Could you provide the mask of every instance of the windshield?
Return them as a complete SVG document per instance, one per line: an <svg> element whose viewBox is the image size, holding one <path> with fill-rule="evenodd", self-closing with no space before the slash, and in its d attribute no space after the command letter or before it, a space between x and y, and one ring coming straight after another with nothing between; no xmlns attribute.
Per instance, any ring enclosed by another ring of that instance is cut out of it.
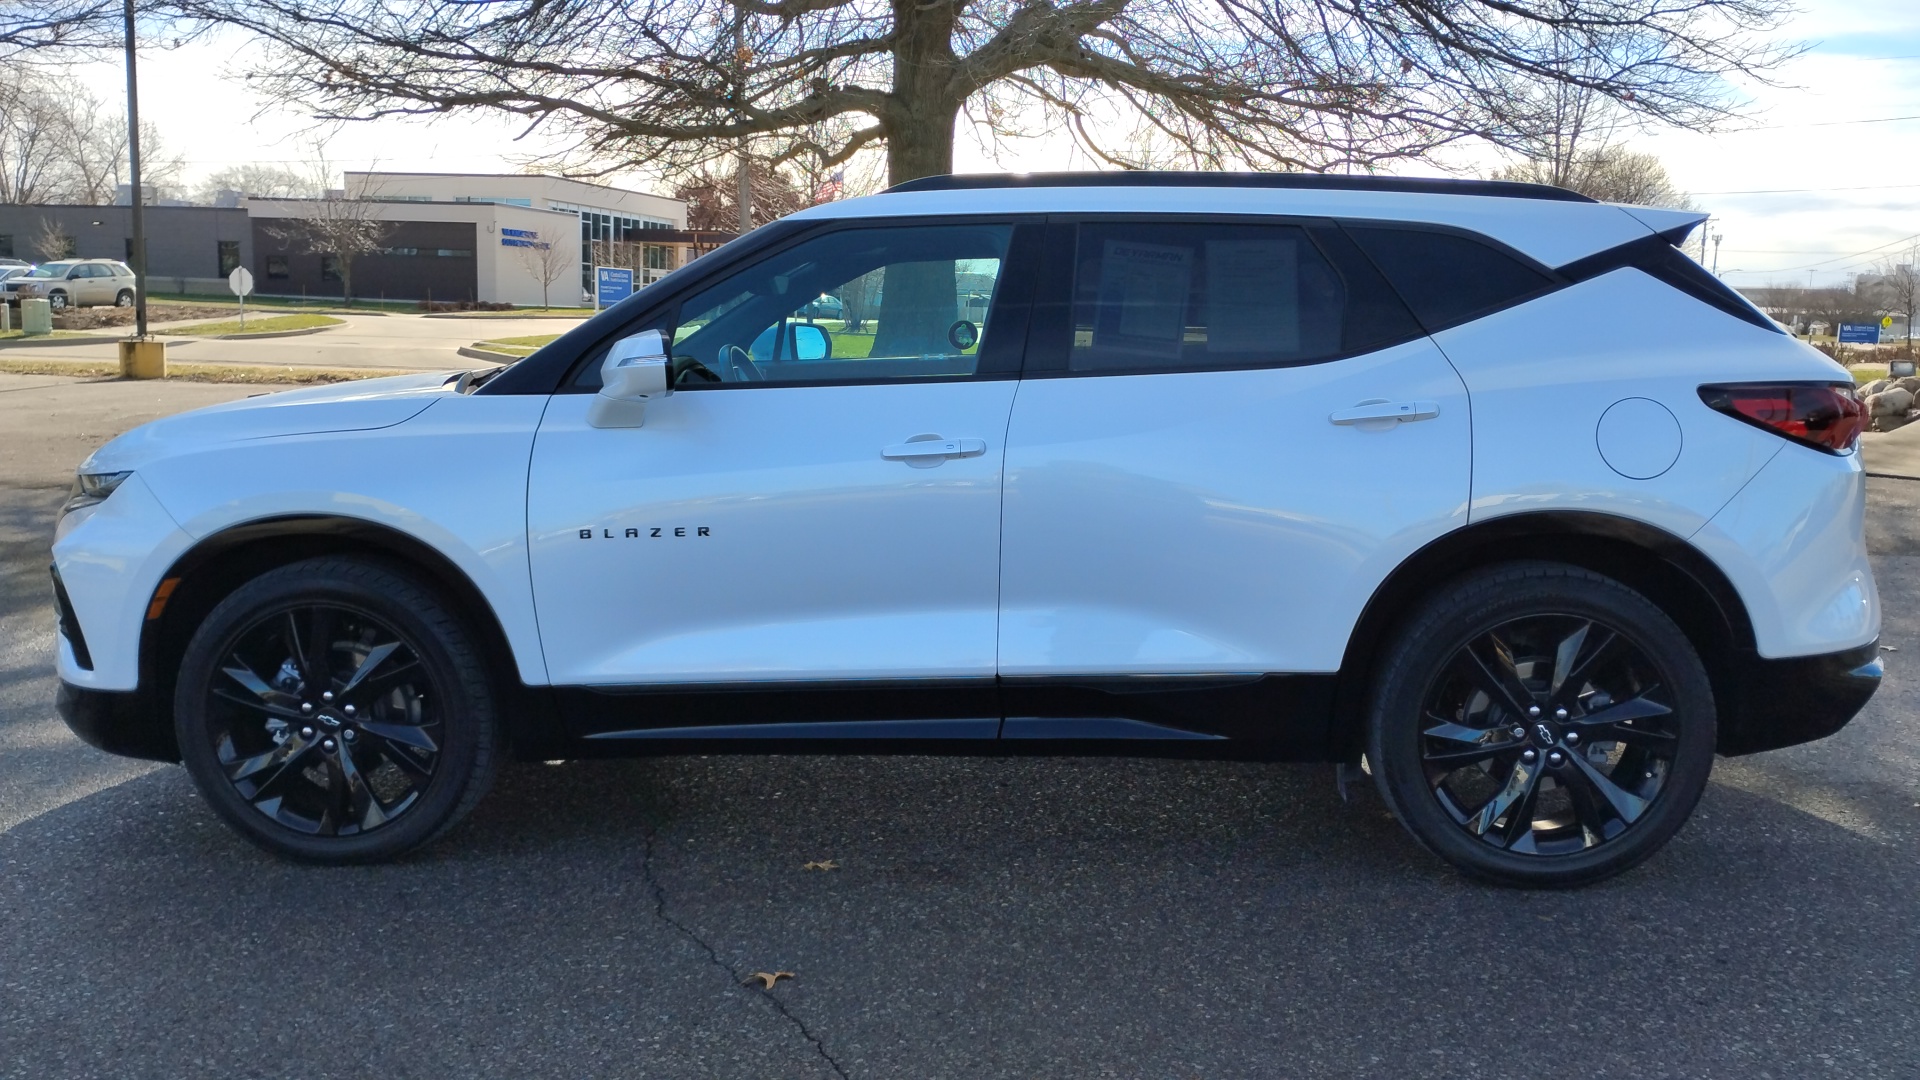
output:
<svg viewBox="0 0 1920 1080"><path fill-rule="evenodd" d="M64 278L73 267L73 263L57 262L36 267L28 273L26 277L39 279Z"/></svg>

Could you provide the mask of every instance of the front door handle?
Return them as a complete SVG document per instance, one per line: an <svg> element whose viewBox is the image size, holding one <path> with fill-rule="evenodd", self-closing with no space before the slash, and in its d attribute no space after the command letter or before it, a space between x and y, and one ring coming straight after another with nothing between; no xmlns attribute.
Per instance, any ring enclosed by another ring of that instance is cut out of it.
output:
<svg viewBox="0 0 1920 1080"><path fill-rule="evenodd" d="M891 460L906 460L976 456L984 453L986 448L985 440L974 438L957 439L932 439L911 441L884 447L882 457Z"/></svg>
<svg viewBox="0 0 1920 1080"><path fill-rule="evenodd" d="M1407 402L1371 402L1333 413L1329 419L1335 425L1353 425L1371 421L1389 421L1412 422L1432 418L1439 414L1439 405L1430 401L1411 401Z"/></svg>

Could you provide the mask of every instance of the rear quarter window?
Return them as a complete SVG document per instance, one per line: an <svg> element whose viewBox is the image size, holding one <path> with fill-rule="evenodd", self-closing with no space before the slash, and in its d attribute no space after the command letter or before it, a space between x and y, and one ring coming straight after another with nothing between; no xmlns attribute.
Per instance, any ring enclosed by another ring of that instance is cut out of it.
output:
<svg viewBox="0 0 1920 1080"><path fill-rule="evenodd" d="M1431 229L1348 224L1346 231L1389 281L1429 333L1527 300L1557 287L1556 278L1489 243L1464 234Z"/></svg>

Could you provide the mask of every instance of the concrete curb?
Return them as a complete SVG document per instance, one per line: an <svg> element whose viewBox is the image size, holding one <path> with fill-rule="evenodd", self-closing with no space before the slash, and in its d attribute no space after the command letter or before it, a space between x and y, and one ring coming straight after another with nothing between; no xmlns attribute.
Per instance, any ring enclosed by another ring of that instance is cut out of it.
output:
<svg viewBox="0 0 1920 1080"><path fill-rule="evenodd" d="M38 336L0 341L0 349L23 348L66 347L70 346L112 344L125 338L100 335L75 338L67 337L48 337Z"/></svg>
<svg viewBox="0 0 1920 1080"><path fill-rule="evenodd" d="M457 348L457 354L464 357L500 364L508 363L524 358L517 355L496 352L468 346Z"/></svg>
<svg viewBox="0 0 1920 1080"><path fill-rule="evenodd" d="M293 330L256 333L242 333L218 335L212 337L216 340L262 340L267 339L306 336L336 329L339 326L321 326Z"/></svg>
<svg viewBox="0 0 1920 1080"><path fill-rule="evenodd" d="M506 318L574 319L591 318L591 313L578 315L543 313L536 309L517 309L512 311L492 312L447 312L423 313L417 317L428 319L495 320Z"/></svg>

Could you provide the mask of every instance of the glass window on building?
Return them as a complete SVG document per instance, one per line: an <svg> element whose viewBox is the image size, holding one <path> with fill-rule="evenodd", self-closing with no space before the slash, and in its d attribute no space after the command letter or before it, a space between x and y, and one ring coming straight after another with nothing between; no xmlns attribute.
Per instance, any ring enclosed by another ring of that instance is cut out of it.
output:
<svg viewBox="0 0 1920 1080"><path fill-rule="evenodd" d="M14 251L14 237L10 234L0 234L0 257L4 257L11 258L16 257Z"/></svg>
<svg viewBox="0 0 1920 1080"><path fill-rule="evenodd" d="M328 282L337 282L341 280L340 261L338 255L322 254L320 260L321 280Z"/></svg>
<svg viewBox="0 0 1920 1080"><path fill-rule="evenodd" d="M288 260L286 256L269 256L266 262L266 276L270 279L286 279L290 276Z"/></svg>
<svg viewBox="0 0 1920 1080"><path fill-rule="evenodd" d="M241 265L240 246L238 240L223 240L217 242L218 276L224 277L228 276Z"/></svg>

